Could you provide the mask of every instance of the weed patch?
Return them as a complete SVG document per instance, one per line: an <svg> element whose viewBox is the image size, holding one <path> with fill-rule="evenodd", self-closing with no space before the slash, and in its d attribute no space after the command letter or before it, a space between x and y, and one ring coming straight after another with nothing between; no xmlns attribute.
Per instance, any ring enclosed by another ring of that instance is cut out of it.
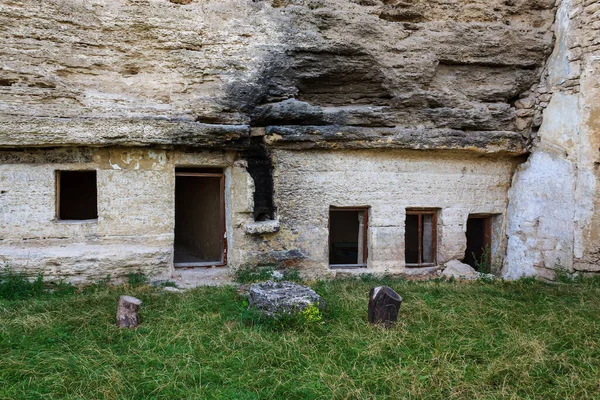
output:
<svg viewBox="0 0 600 400"><path fill-rule="evenodd" d="M0 272L0 299L11 300L21 300L33 297L38 297L48 295L56 295L58 296L72 294L76 291L75 287L63 281L46 283L42 274L38 274L33 280L21 272L14 272L8 265Z"/></svg>
<svg viewBox="0 0 600 400"><path fill-rule="evenodd" d="M275 265L258 265L256 266L242 266L235 270L234 275L234 280L239 283L246 284L270 280L283 281L290 281L300 283L304 280L300 277L299 270L295 268L290 268L279 270L277 270Z"/></svg>
<svg viewBox="0 0 600 400"><path fill-rule="evenodd" d="M143 272L139 271L136 271L138 272L128 274L127 276L127 280L129 285L134 286L144 285L149 283L149 279Z"/></svg>

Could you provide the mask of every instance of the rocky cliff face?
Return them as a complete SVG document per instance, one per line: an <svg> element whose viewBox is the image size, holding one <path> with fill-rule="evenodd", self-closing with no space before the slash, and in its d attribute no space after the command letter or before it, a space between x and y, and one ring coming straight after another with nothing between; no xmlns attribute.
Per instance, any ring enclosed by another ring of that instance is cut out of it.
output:
<svg viewBox="0 0 600 400"><path fill-rule="evenodd" d="M540 74L553 45L554 0L270 0L179 1L171 0L22 0L0 2L0 57L2 69L0 76L0 146L147 144L225 147L248 135L247 126L279 126L283 125L368 127L368 140L397 135L396 146L414 148L442 147L459 148L494 146L518 153L524 151L523 135L528 136L532 122L530 88L539 82ZM286 141L302 140L302 133L293 136L276 133ZM206 125L230 125L223 131Z"/></svg>

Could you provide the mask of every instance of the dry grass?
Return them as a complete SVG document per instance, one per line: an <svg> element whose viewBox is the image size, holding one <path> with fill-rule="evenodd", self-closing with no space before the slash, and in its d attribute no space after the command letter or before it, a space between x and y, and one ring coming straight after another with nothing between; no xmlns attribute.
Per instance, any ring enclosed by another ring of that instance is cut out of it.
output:
<svg viewBox="0 0 600 400"><path fill-rule="evenodd" d="M328 301L324 325L300 326L277 331L270 324L252 323L234 288L201 288L181 294L167 293L147 286L104 288L63 297L43 297L17 301L0 301L0 399L181 399L206 398L213 399L501 399L524 398L565 399L600 398L600 302L600 284L585 283L550 286L533 281L463 284L451 282L425 282L385 281L404 297L398 326L389 331L366 324L366 299L370 288L383 282L374 280L319 281L311 285ZM118 330L113 323L118 295L128 293L142 299L143 326L135 330Z"/></svg>

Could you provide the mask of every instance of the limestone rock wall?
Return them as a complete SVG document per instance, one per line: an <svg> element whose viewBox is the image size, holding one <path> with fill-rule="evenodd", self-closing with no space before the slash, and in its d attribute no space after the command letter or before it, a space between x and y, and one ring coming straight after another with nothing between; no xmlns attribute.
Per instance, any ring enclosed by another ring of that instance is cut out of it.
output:
<svg viewBox="0 0 600 400"><path fill-rule="evenodd" d="M73 282L100 279L109 274L115 279L140 270L146 274L158 277L171 277L172 271L175 214L175 167L191 165L222 168L226 174L226 203L227 237L230 251L229 258L232 265L241 265L244 252L239 252L236 240L244 235L242 226L252 220L252 182L241 161L235 161L235 152L152 150L127 147L111 147L98 149L82 148L54 149L0 152L0 263L7 263L32 275L42 272L47 279L67 279ZM56 170L97 170L97 190L98 220L60 221L56 215Z"/></svg>
<svg viewBox="0 0 600 400"><path fill-rule="evenodd" d="M598 205L599 91L599 3L595 0L221 0L0 0L0 241L3 257L51 276L102 277L108 269L123 273L140 266L157 275L171 267L173 234L173 169L175 165L219 166L227 171L229 261L232 266L259 262L299 262L315 271L326 271L326 212L328 205L371 205L373 212L370 267L376 270L402 269L403 229L405 207L440 208L440 261L463 257L465 241L464 226L469 212L500 215L495 232L499 256L507 250L502 274L510 279L529 273L551 278L556 267L585 272L597 271L600 251ZM95 223L62 224L54 220L54 170L92 167L98 171L100 219ZM249 146L251 136L263 136L275 164L275 199L281 226L280 233L247 234L265 228L252 226L252 183L239 152ZM532 154L509 183L517 163L532 149Z"/></svg>
<svg viewBox="0 0 600 400"><path fill-rule="evenodd" d="M528 136L527 112L518 112L515 102L536 83L553 41L554 0L460 0L451 2L436 0L269 0L177 1L161 0L5 0L0 3L0 146L152 144L229 145L216 139L211 143L201 135L219 137L219 131L208 131L197 123L259 126L280 125L341 125L429 130L475 132L466 138L462 147L469 146L469 137L482 139L492 132L520 132ZM126 122L116 126L113 119Z"/></svg>
<svg viewBox="0 0 600 400"><path fill-rule="evenodd" d="M323 150L298 151L292 150L276 150L274 156L276 162L275 197L281 229L278 233L259 236L246 236L236 242L245 252L246 260L253 263L273 263L301 267L305 273L321 276L328 273L329 206L346 207L368 206L369 210L368 246L369 254L367 265L369 272L404 273L405 223L406 208L429 208L438 211L438 263L464 258L466 247L466 225L469 214L495 215L496 245L493 252L501 261L505 250L504 219L508 199L506 195L511 177L518 162L513 157L482 157L457 153L432 152L424 154L416 151L378 150L339 150L334 152Z"/></svg>
<svg viewBox="0 0 600 400"><path fill-rule="evenodd" d="M556 28L556 44L543 75L541 83L533 96L536 114L543 115L543 122L535 135L532 154L527 162L519 168L509 194L508 222L507 226L508 248L504 271L505 277L514 278L524 275L535 275L553 279L557 268L573 272L600 272L597 254L600 244L598 210L598 169L600 141L600 38L599 23L600 3L594 0L563 0L557 13Z"/></svg>

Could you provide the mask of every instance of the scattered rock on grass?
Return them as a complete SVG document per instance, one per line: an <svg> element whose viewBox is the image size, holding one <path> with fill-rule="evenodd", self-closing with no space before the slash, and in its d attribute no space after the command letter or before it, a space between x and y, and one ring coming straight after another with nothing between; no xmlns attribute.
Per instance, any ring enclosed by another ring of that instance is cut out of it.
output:
<svg viewBox="0 0 600 400"><path fill-rule="evenodd" d="M387 286L379 286L371 289L369 294L368 311L368 319L371 324L380 324L388 328L393 327L398 318L398 313L403 299L391 288Z"/></svg>
<svg viewBox="0 0 600 400"><path fill-rule="evenodd" d="M138 299L131 296L120 296L118 306L116 318L116 323L119 328L134 328L138 326L141 322L138 312L142 302Z"/></svg>
<svg viewBox="0 0 600 400"><path fill-rule="evenodd" d="M445 268L442 272L442 275L449 278L474 280L478 278L479 276L478 272L468 264L465 264L457 260L453 260L445 263Z"/></svg>
<svg viewBox="0 0 600 400"><path fill-rule="evenodd" d="M282 313L292 314L303 310L311 305L315 305L320 309L325 306L325 302L315 291L308 287L287 281L279 282L267 281L250 285L248 292L248 300L249 306L262 310L266 314L270 315Z"/></svg>
<svg viewBox="0 0 600 400"><path fill-rule="evenodd" d="M170 292L179 293L184 291L176 287L168 286L166 286L161 289L166 292Z"/></svg>

